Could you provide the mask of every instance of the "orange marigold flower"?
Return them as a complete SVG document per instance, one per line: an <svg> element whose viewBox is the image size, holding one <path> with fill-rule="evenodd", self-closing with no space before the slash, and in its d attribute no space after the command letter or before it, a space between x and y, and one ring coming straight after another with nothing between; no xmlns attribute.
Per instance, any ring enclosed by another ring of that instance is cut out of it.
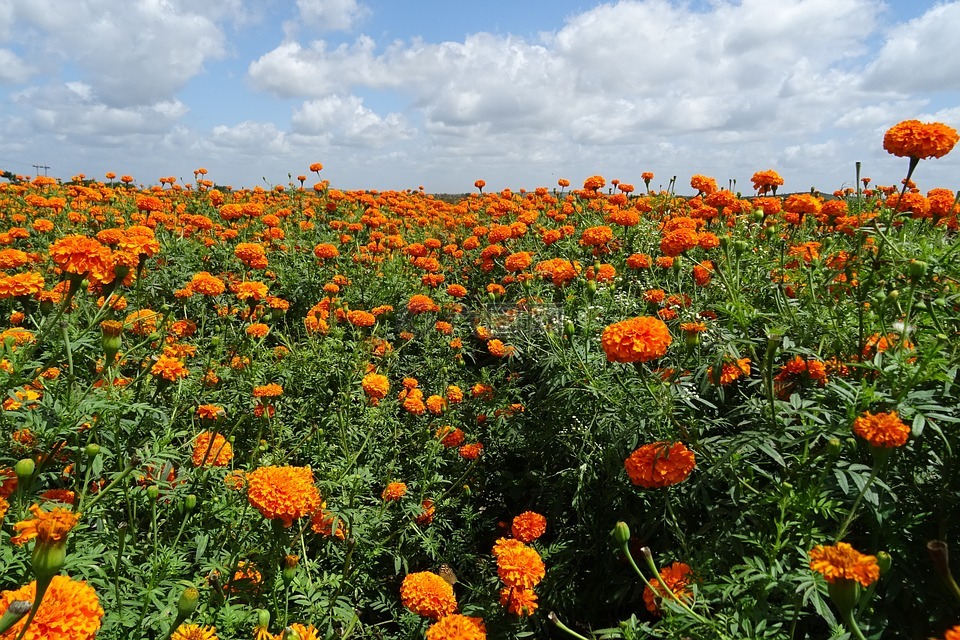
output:
<svg viewBox="0 0 960 640"><path fill-rule="evenodd" d="M269 333L270 329L269 325L262 323L255 323L246 327L245 331L248 336L258 339L263 338Z"/></svg>
<svg viewBox="0 0 960 640"><path fill-rule="evenodd" d="M513 519L511 527L511 532L514 538L524 543L529 543L539 538L545 533L547 522L545 517L533 511L527 511L518 515Z"/></svg>
<svg viewBox="0 0 960 640"><path fill-rule="evenodd" d="M320 534L329 537L334 537L340 540L346 539L346 532L344 526L344 521L331 512L327 511L322 508L312 516L311 523L311 528L314 533Z"/></svg>
<svg viewBox="0 0 960 640"><path fill-rule="evenodd" d="M253 281L246 281L238 284L233 290L238 299L246 301L247 300L261 301L265 299L267 295L268 289L267 285L261 282Z"/></svg>
<svg viewBox="0 0 960 640"><path fill-rule="evenodd" d="M386 397L389 392L390 386L389 379L382 374L371 373L364 376L362 380L362 387L365 393L373 400L380 400Z"/></svg>
<svg viewBox="0 0 960 640"><path fill-rule="evenodd" d="M697 189L700 194L709 195L719 190L715 179L700 174L696 174L691 177L690 184L692 188Z"/></svg>
<svg viewBox="0 0 960 640"><path fill-rule="evenodd" d="M408 302L407 307L408 313L417 314L439 311L439 306L428 296L421 294L416 294L412 296Z"/></svg>
<svg viewBox="0 0 960 640"><path fill-rule="evenodd" d="M457 603L453 588L444 578L432 572L425 571L408 574L403 580L400 591L401 599L404 606L416 614L436 620L457 612Z"/></svg>
<svg viewBox="0 0 960 640"><path fill-rule="evenodd" d="M538 607L537 596L532 589L519 589L507 587L500 590L500 605L506 607L509 613L519 616L532 616Z"/></svg>
<svg viewBox="0 0 960 640"><path fill-rule="evenodd" d="M775 193L775 188L784 185L784 180L775 170L767 170L765 171L759 171L754 174L751 179L754 189L760 193L764 193L769 190L773 190Z"/></svg>
<svg viewBox="0 0 960 640"><path fill-rule="evenodd" d="M891 448L903 446L906 442L911 432L911 428L902 421L896 412L874 414L867 412L855 419L852 428L855 434L867 440L871 445L876 447Z"/></svg>
<svg viewBox="0 0 960 640"><path fill-rule="evenodd" d="M69 235L55 241L48 247L48 252L55 264L63 271L69 274L84 276L91 274L104 274L108 271L112 271L109 248L94 239L81 235Z"/></svg>
<svg viewBox="0 0 960 640"><path fill-rule="evenodd" d="M435 415L440 415L446 408L446 402L443 396L434 394L428 397L425 403L428 411Z"/></svg>
<svg viewBox="0 0 960 640"><path fill-rule="evenodd" d="M625 468L633 484L646 488L659 488L671 486L685 480L695 467L695 457L693 452L680 442L671 443L664 441L643 445L632 453L625 461Z"/></svg>
<svg viewBox="0 0 960 640"><path fill-rule="evenodd" d="M189 374L189 371L181 360L165 355L160 355L157 360L151 368L151 374L159 378L172 382L182 378L186 378Z"/></svg>
<svg viewBox="0 0 960 640"><path fill-rule="evenodd" d="M659 615L660 611L659 605L663 599L670 597L664 589L668 589L679 598L686 600L692 598L692 592L686 588L690 581L691 568L683 562L675 562L669 566L660 568L660 574L663 579L663 585L658 579L651 579L649 586L645 587L643 598L646 607L653 615Z"/></svg>
<svg viewBox="0 0 960 640"><path fill-rule="evenodd" d="M225 285L222 280L205 271L196 273L191 280L188 286L191 291L204 295L211 296L221 295L225 290Z"/></svg>
<svg viewBox="0 0 960 640"><path fill-rule="evenodd" d="M44 491L39 496L45 501L59 502L63 504L73 505L75 501L75 492L67 489L52 489Z"/></svg>
<svg viewBox="0 0 960 640"><path fill-rule="evenodd" d="M686 251L698 246L698 235L695 230L685 227L681 227L665 234L661 240L660 245L661 252L666 256L674 257L681 254Z"/></svg>
<svg viewBox="0 0 960 640"><path fill-rule="evenodd" d="M950 126L940 123L923 123L917 120L906 120L895 125L886 132L883 139L883 148L890 153L899 157L908 157L917 159L934 158L939 158L949 153L960 139L957 131Z"/></svg>
<svg viewBox="0 0 960 640"><path fill-rule="evenodd" d="M467 292L466 288L461 285L457 284L449 284L446 290L448 294L455 298L461 298L466 296Z"/></svg>
<svg viewBox="0 0 960 640"><path fill-rule="evenodd" d="M220 433L202 432L194 440L192 459L194 466L198 467L204 465L219 467L226 467L234 457L231 443Z"/></svg>
<svg viewBox="0 0 960 640"><path fill-rule="evenodd" d="M9 508L9 503L6 498L0 495L0 523L3 520Z"/></svg>
<svg viewBox="0 0 960 640"><path fill-rule="evenodd" d="M336 246L329 244L318 244L314 249L314 255L321 260L326 259L332 259L339 256L339 251Z"/></svg>
<svg viewBox="0 0 960 640"><path fill-rule="evenodd" d="M101 619L104 614L95 590L84 581L75 581L65 575L54 575L42 601L36 615L22 640L93 640L101 626ZM0 611L5 611L11 603L18 600L32 602L36 596L36 580L19 589L0 593ZM7 631L3 637L11 639L19 637L25 620L21 620Z"/></svg>
<svg viewBox="0 0 960 640"><path fill-rule="evenodd" d="M458 614L451 614L443 617L426 630L426 640L485 640L487 636L482 619Z"/></svg>
<svg viewBox="0 0 960 640"><path fill-rule="evenodd" d="M879 579L879 568L876 557L858 552L849 543L839 542L831 546L818 545L809 552L811 569L823 575L827 582L832 584L841 581L857 581L865 588Z"/></svg>
<svg viewBox="0 0 960 640"><path fill-rule="evenodd" d="M383 491L381 497L384 501L395 501L401 499L407 492L407 486L404 482L395 481L387 484L387 485Z"/></svg>
<svg viewBox="0 0 960 640"><path fill-rule="evenodd" d="M64 542L68 533L75 527L79 520L79 514L62 508L57 507L49 511L44 511L36 503L29 508L34 518L18 522L14 526L16 535L11 538L12 543L19 545L36 538L38 545L56 545Z"/></svg>
<svg viewBox="0 0 960 640"><path fill-rule="evenodd" d="M545 574L545 567L542 559L535 549L521 543L501 549L497 557L498 574L501 580L509 587L519 589L532 589L542 580Z"/></svg>
<svg viewBox="0 0 960 640"><path fill-rule="evenodd" d="M508 271L517 272L528 269L532 262L532 253L528 252L517 252L506 257L505 266Z"/></svg>
<svg viewBox="0 0 960 640"><path fill-rule="evenodd" d="M282 521L284 526L289 528L294 520L314 513L320 508L322 500L319 491L315 485L311 467L275 466L268 466L259 468L247 475L248 497L250 504L259 510L264 517Z"/></svg>
<svg viewBox="0 0 960 640"><path fill-rule="evenodd" d="M672 338L666 325L660 319L643 316L629 319L607 326L601 335L601 344L608 361L623 363L643 363L663 356L672 342Z"/></svg>
<svg viewBox="0 0 960 640"><path fill-rule="evenodd" d="M652 263L651 258L649 255L641 253L637 253L629 256L626 261L628 268L637 270L650 268Z"/></svg>
<svg viewBox="0 0 960 640"><path fill-rule="evenodd" d="M463 445L459 450L459 455L466 460L476 460L483 452L484 447L480 442Z"/></svg>
<svg viewBox="0 0 960 640"><path fill-rule="evenodd" d="M446 426L441 426L436 432L435 437L441 440L441 444L446 448L455 448L461 446L465 440L465 433L459 428L455 428L448 425Z"/></svg>
<svg viewBox="0 0 960 640"><path fill-rule="evenodd" d="M585 229L578 243L582 246L600 247L604 246L613 240L613 230L608 226L596 226Z"/></svg>
<svg viewBox="0 0 960 640"><path fill-rule="evenodd" d="M712 383L727 386L743 376L749 376L751 371L751 362L749 358L742 358L735 361L725 359L721 366L719 376L715 376L713 367L708 367L707 372L707 377Z"/></svg>
<svg viewBox="0 0 960 640"><path fill-rule="evenodd" d="M373 313L361 310L352 310L347 312L346 316L349 323L357 327L364 328L373 326L376 322L376 318Z"/></svg>
<svg viewBox="0 0 960 640"><path fill-rule="evenodd" d="M277 397L283 395L283 387L276 383L269 383L265 385L255 386L252 393L254 398Z"/></svg>

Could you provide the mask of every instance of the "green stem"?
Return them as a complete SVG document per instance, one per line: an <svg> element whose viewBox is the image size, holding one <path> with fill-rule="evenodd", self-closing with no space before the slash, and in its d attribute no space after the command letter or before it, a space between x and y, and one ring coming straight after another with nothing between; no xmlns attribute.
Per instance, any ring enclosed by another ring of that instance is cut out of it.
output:
<svg viewBox="0 0 960 640"><path fill-rule="evenodd" d="M563 631L569 635L580 640L590 640L587 638L577 633L571 629L561 622L554 612L550 612L548 615L548 619L559 629Z"/></svg>
<svg viewBox="0 0 960 640"><path fill-rule="evenodd" d="M846 625L851 632L854 638L858 640L866 640L866 639L856 622L853 614L853 610L849 609L843 613L843 618Z"/></svg>
<svg viewBox="0 0 960 640"><path fill-rule="evenodd" d="M843 523L836 538L837 542L841 541L846 533L856 514L857 509L864 496L876 479L880 469L881 464L875 464L867 481L857 496L849 512L847 517Z"/></svg>
<svg viewBox="0 0 960 640"><path fill-rule="evenodd" d="M38 576L36 582L36 594L29 614L16 640L23 640L30 625L34 619L40 607L42 600L48 589L52 581L52 576Z"/></svg>

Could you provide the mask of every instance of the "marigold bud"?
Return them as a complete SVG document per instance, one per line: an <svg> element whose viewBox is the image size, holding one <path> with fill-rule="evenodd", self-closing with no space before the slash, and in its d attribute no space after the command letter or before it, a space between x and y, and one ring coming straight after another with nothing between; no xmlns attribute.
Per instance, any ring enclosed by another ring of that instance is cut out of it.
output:
<svg viewBox="0 0 960 640"><path fill-rule="evenodd" d="M30 610L33 604L28 600L15 600L8 606L6 610L0 618L0 636L8 630L18 623Z"/></svg>
<svg viewBox="0 0 960 640"><path fill-rule="evenodd" d="M27 483L34 473L36 465L32 459L26 458L18 461L14 467L14 470L18 480L18 483Z"/></svg>
<svg viewBox="0 0 960 640"><path fill-rule="evenodd" d="M624 522L618 521L611 533L618 547L623 547L627 545L630 539L630 531L629 526Z"/></svg>
<svg viewBox="0 0 960 640"><path fill-rule="evenodd" d="M887 574L891 567L892 563L892 556L885 551L879 551L876 555L878 567L879 567L881 577Z"/></svg>
<svg viewBox="0 0 960 640"><path fill-rule="evenodd" d="M157 500L159 496L159 487L156 485L150 485L146 490L146 494L148 498L153 501Z"/></svg>
<svg viewBox="0 0 960 640"><path fill-rule="evenodd" d="M94 443L91 443L86 446L84 450L85 454L90 461L94 460L100 453L101 449L100 446Z"/></svg>
<svg viewBox="0 0 960 640"><path fill-rule="evenodd" d="M179 618L186 619L197 609L199 601L199 591L194 587L188 587L182 592L178 602L177 610Z"/></svg>

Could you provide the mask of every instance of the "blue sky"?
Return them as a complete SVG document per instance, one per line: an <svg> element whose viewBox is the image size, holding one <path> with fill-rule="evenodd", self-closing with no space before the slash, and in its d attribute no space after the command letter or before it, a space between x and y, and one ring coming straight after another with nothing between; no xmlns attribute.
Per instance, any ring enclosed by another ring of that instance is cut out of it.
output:
<svg viewBox="0 0 960 640"><path fill-rule="evenodd" d="M747 188L753 171L772 168L782 173L788 190L832 190L852 184L855 160L878 184L900 181L906 164L881 150L883 131L903 119L940 120L960 129L960 3L925 0L636 0L607 3L566 0L461 2L453 0L83 0L0 0L0 169L33 175L33 164L50 165L50 175L128 173L145 185L170 174L188 180L201 165L217 183L251 187L285 184L315 161L325 165L322 175L339 188L401 189L422 186L433 192L467 192L482 177L491 189L553 186L561 176L576 184L593 173L640 185L640 172L653 171L659 186L675 175L682 190L696 172ZM922 188L958 188L960 153L923 163L915 176Z"/></svg>

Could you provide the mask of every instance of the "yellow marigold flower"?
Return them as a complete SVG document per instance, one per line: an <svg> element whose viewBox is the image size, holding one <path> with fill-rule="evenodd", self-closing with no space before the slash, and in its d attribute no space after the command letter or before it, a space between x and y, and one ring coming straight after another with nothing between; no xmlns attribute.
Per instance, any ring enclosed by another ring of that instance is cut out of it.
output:
<svg viewBox="0 0 960 640"><path fill-rule="evenodd" d="M509 587L519 589L532 589L541 581L545 574L545 567L542 559L535 549L521 543L502 548L497 556L498 576Z"/></svg>
<svg viewBox="0 0 960 640"><path fill-rule="evenodd" d="M429 627L426 632L426 640L486 640L486 631L482 619L458 614L451 614L444 617Z"/></svg>
<svg viewBox="0 0 960 640"><path fill-rule="evenodd" d="M171 636L171 640L219 640L215 632L215 627L209 626L203 626L192 624L181 624Z"/></svg>
<svg viewBox="0 0 960 640"><path fill-rule="evenodd" d="M54 575L36 615L22 640L93 640L101 626L101 619L104 614L95 590L84 581L75 581L64 575ZM0 593L0 611L5 611L12 602L19 600L33 601L36 596L36 580L19 589ZM22 629L25 619L15 625L4 634L4 640L18 638Z"/></svg>
<svg viewBox="0 0 960 640"><path fill-rule="evenodd" d="M890 448L899 447L905 444L911 432L911 428L900 419L897 413L893 412L874 414L867 412L855 419L852 428L855 434L863 438L876 447Z"/></svg>
<svg viewBox="0 0 960 640"><path fill-rule="evenodd" d="M425 571L408 574L403 580L400 591L401 601L406 608L419 615L437 620L456 612L458 607L452 585L434 572Z"/></svg>
<svg viewBox="0 0 960 640"><path fill-rule="evenodd" d="M295 519L311 515L320 508L322 501L319 491L314 484L313 474L310 467L274 466L260 467L247 475L248 493L248 501L267 518L281 520L284 526L289 528Z"/></svg>
<svg viewBox="0 0 960 640"><path fill-rule="evenodd" d="M688 476L695 466L695 456L686 446L679 442L671 444L664 441L644 445L633 452L625 461L625 468L633 484L646 488L660 488L670 486L683 481Z"/></svg>
<svg viewBox="0 0 960 640"><path fill-rule="evenodd" d="M646 362L663 356L673 340L666 325L660 319L644 316L629 319L610 325L604 329L601 338L601 344L609 362L625 363Z"/></svg>
<svg viewBox="0 0 960 640"><path fill-rule="evenodd" d="M879 579L879 568L876 557L858 552L849 543L839 542L832 546L817 545L810 553L810 568L823 575L827 582L832 584L838 581L857 581L865 588Z"/></svg>

